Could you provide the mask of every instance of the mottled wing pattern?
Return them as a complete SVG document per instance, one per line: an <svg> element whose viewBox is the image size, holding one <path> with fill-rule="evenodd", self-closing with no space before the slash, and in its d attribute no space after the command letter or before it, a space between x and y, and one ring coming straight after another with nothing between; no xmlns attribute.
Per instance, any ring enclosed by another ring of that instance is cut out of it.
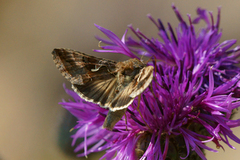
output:
<svg viewBox="0 0 240 160"><path fill-rule="evenodd" d="M133 102L134 98L130 97L130 95L132 92L134 83L132 82L130 83L126 86L118 91L116 92L118 92L111 100L108 104L107 104L110 110L112 111L121 110L128 107L132 102Z"/></svg>
<svg viewBox="0 0 240 160"><path fill-rule="evenodd" d="M108 60L101 58L97 58L83 53L68 49L54 49L53 53L52 51L54 61L57 67L60 71L64 77L72 83L72 87L77 94L82 98L86 100L100 105L105 108L108 108L108 105L104 105L107 103L116 95L115 91L117 86L116 69L115 67L116 63L115 61Z"/></svg>
<svg viewBox="0 0 240 160"><path fill-rule="evenodd" d="M114 61L101 58L97 58L74 50L61 48L62 49L54 49L52 53L53 57L53 59L57 67L65 78L71 82L72 84L85 85L87 82L100 79L110 79L114 77L112 74L114 74L116 62Z"/></svg>
<svg viewBox="0 0 240 160"><path fill-rule="evenodd" d="M146 89L150 83L152 79L153 75L153 66L148 66L146 67L143 63L139 61L143 66L135 69L131 69L130 75L125 75L124 74L125 69L119 71L120 69L116 67L117 62L101 58L97 58L83 53L68 49L54 49L53 53L52 51L54 61L57 67L60 71L64 77L72 83L72 87L77 94L81 97L87 101L91 102L96 103L105 108L109 108L112 112L113 111L121 110L126 108L133 102L134 98ZM124 76L124 80L122 84L119 83L118 74L122 74Z"/></svg>
<svg viewBox="0 0 240 160"><path fill-rule="evenodd" d="M108 104L116 94L115 92L117 85L117 78L115 77L111 77L113 78L100 80L90 81L88 82L84 85L79 85L73 84L72 87L77 94L78 92L78 95L87 101L99 104L101 106L104 108L109 108Z"/></svg>
<svg viewBox="0 0 240 160"><path fill-rule="evenodd" d="M147 66L140 70L139 74L135 78L137 82L135 86L134 86L131 95L130 93L130 97L134 98L144 91L149 85L151 82L153 78L153 68L154 70L153 66Z"/></svg>
<svg viewBox="0 0 240 160"><path fill-rule="evenodd" d="M133 102L134 98L140 94L148 87L152 80L153 76L153 66L149 66L142 68L139 73L138 72L128 85L124 87L124 89L119 92L114 98L109 105L109 108L113 111L114 111L126 108Z"/></svg>
<svg viewBox="0 0 240 160"><path fill-rule="evenodd" d="M131 83L127 86L126 87L118 88L118 85L117 78L111 78L113 79L102 80L90 81L85 85L77 85L73 84L72 86L75 92L77 93L83 98L88 101L93 102L98 104L104 108L108 108L112 111L121 110L128 107L132 102L134 99L128 95L132 94L132 89L133 83Z"/></svg>

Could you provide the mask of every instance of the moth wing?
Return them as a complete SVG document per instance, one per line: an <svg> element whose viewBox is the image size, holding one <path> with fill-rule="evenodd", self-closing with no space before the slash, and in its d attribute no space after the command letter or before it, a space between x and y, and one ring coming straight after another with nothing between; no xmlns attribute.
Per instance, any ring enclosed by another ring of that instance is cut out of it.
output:
<svg viewBox="0 0 240 160"><path fill-rule="evenodd" d="M112 78L111 74L115 72L115 66L117 62L114 61L101 58L97 58L74 50L61 48L62 49L54 49L52 53L54 62L56 66L60 71L63 76L73 84L83 85L90 81L100 79L104 77L105 78Z"/></svg>
<svg viewBox="0 0 240 160"><path fill-rule="evenodd" d="M86 100L90 102L96 103L98 104L104 108L108 108L112 111L114 112L115 111L124 109L128 107L133 101L135 97L131 97L130 95L131 95L134 89L134 86L137 86L138 75L136 75L136 76L132 81L131 83L124 87L122 86L119 87L118 80L116 76L111 77L113 78L99 80L91 81L87 82L85 85L79 85L73 84L72 87L77 94L81 97Z"/></svg>
<svg viewBox="0 0 240 160"><path fill-rule="evenodd" d="M143 92L149 85L152 81L153 77L153 68L154 70L153 66L147 66L140 70L139 74L135 77L136 81L136 85L133 87L133 91L132 92L129 96L132 98L134 98Z"/></svg>
<svg viewBox="0 0 240 160"><path fill-rule="evenodd" d="M119 92L114 98L111 102L108 102L110 103L106 105L108 105L110 110L112 111L121 110L127 108L133 101L135 99L129 96L132 92L133 86L134 83L131 82L130 84L120 91Z"/></svg>
<svg viewBox="0 0 240 160"><path fill-rule="evenodd" d="M149 66L142 68L140 71L134 78L130 83L121 90L119 92L114 98L108 105L109 109L112 111L121 110L126 108L133 102L134 98L144 91L149 85L151 83L153 76L153 66Z"/></svg>
<svg viewBox="0 0 240 160"><path fill-rule="evenodd" d="M116 79L114 75L112 78L89 81L85 85L81 85L73 84L72 87L73 89L79 96L87 101L92 102L98 104L104 108L109 108L109 103L116 95L117 81L117 77Z"/></svg>

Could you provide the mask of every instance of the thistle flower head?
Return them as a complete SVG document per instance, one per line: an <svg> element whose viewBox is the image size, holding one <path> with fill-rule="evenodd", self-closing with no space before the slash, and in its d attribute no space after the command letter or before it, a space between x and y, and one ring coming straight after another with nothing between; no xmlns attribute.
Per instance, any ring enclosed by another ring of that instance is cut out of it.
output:
<svg viewBox="0 0 240 160"><path fill-rule="evenodd" d="M112 132L102 128L102 125L108 111L95 104L82 100L76 93L66 88L66 92L74 98L74 101L60 103L75 116L79 119L78 124L73 128L78 130L73 136L73 145L78 145L75 149L76 152L83 150L78 156L85 156L90 153L106 150L106 154L100 159L161 159L176 159L180 158L184 159L190 156L195 156L202 159L206 159L202 150L217 151L206 146L205 143L211 141L216 144L216 148L222 148L220 143L226 143L229 147L234 148L229 142L229 138L240 144L240 139L234 134L231 129L240 125L240 119L234 120L230 119L233 112L240 104L239 92L240 82L240 69L236 64L240 63L238 61L240 47L231 48L237 40L227 40L223 42L219 43L222 33L219 28L220 18L220 7L218 10L218 14L216 22L214 22L212 13L200 8L197 9L198 16L193 19L188 14L188 22L184 21L177 8L173 5L172 7L179 21L179 24L174 33L173 27L169 24L165 27L160 19L156 20L149 14L148 17L158 29L158 35L162 39L156 38L149 38L142 33L139 29L134 29L132 25L127 26L134 33L137 39L130 37L126 38L127 29L121 40L111 31L97 25L95 26L106 35L110 39L96 38L106 44L101 50L94 50L97 52L111 52L124 54L132 58L137 58L141 55L149 57L153 60L147 64L154 67L154 77L151 86L146 89L141 95L140 99L136 98L128 108L126 114L115 126ZM194 25L203 20L206 25L197 32ZM86 140L79 144L74 144L78 138L83 138ZM141 103L138 112L138 99Z"/></svg>

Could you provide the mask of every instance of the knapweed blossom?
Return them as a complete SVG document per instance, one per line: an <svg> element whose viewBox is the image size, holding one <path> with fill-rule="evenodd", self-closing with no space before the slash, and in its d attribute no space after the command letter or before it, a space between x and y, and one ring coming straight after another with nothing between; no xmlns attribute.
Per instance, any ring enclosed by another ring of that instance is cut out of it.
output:
<svg viewBox="0 0 240 160"><path fill-rule="evenodd" d="M240 126L240 119L234 120L230 119L235 109L240 106L239 90L240 84L240 69L237 65L239 62L240 47L231 48L236 42L236 40L229 40L219 43L222 33L219 29L220 17L220 9L219 7L216 23L214 22L212 13L200 8L197 9L198 16L193 20L188 14L188 22L184 21L177 8L173 5L173 9L177 17L180 22L174 33L174 30L170 24L165 28L160 19L156 21L148 14L149 19L156 25L161 41L157 38L148 38L138 29L135 30L130 24L129 29L136 35L136 39L131 37L125 38L126 31L121 40L112 32L97 25L95 26L110 39L96 38L106 44L101 50L94 50L97 52L107 52L120 53L135 58L143 55L152 59L148 64L154 66L154 77L151 85L141 94L140 105L140 113L137 109L138 105L138 97L128 108L126 114L115 126L112 132L102 128L103 123L108 111L93 103L87 102L82 99L73 91L66 89L66 92L74 98L74 101L64 102L60 102L64 107L79 119L78 124L73 128L78 131L72 136L73 140L72 145L76 145L75 152L83 151L77 156L86 156L91 153L106 150L106 154L100 159L118 159L116 160L133 159L161 160L168 159L206 159L202 151L206 150L217 152L216 150L206 146L205 143L212 142L216 144L216 148L223 148L220 143L226 143L229 147L234 148L229 142L229 138L240 144L240 139L232 132L231 128ZM196 33L195 26L201 20L205 22L206 26L202 28ZM84 138L84 142L77 144L75 143L78 138Z"/></svg>

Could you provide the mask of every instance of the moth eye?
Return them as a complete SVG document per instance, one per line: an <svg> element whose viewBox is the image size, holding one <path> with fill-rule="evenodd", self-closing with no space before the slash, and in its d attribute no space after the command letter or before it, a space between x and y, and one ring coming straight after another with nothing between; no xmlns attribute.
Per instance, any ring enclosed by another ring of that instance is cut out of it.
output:
<svg viewBox="0 0 240 160"><path fill-rule="evenodd" d="M141 68L135 68L133 69L125 69L123 73L124 76L134 77L135 75L139 73L140 69Z"/></svg>
<svg viewBox="0 0 240 160"><path fill-rule="evenodd" d="M134 71L134 70L129 69L125 69L123 73L123 75L130 76L131 76Z"/></svg>

